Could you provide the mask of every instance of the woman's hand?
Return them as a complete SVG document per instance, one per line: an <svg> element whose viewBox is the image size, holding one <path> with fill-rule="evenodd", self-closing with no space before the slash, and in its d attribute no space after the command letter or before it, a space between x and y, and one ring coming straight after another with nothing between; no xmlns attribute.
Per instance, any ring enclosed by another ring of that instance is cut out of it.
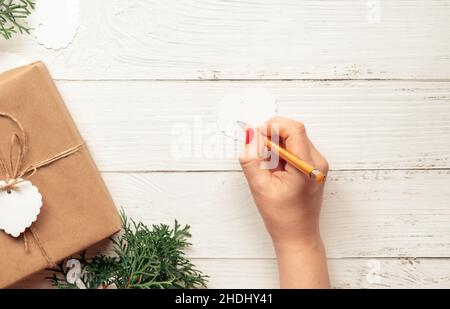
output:
<svg viewBox="0 0 450 309"><path fill-rule="evenodd" d="M253 132L251 128L247 128L247 139L244 152L240 159L241 164L257 207L262 216L268 231L273 241L279 264L281 287L329 287L324 248L321 240L319 226L319 217L322 201L324 185L315 182L294 167L280 159L277 166L267 169L262 165L266 159L262 158L260 149L265 137L276 133L279 137L281 145L289 151L321 171L326 175L328 171L328 164L326 160L308 139L304 125L295 121L279 117L275 117L267 122L258 132Z"/></svg>

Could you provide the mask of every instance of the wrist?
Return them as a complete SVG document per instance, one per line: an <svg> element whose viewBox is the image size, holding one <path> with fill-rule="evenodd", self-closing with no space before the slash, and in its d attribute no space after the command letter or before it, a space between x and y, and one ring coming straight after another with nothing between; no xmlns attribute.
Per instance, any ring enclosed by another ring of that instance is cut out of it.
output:
<svg viewBox="0 0 450 309"><path fill-rule="evenodd" d="M273 241L275 250L277 255L294 252L297 253L308 252L312 251L325 254L325 249L320 233L315 233L315 234L293 240L281 240Z"/></svg>
<svg viewBox="0 0 450 309"><path fill-rule="evenodd" d="M330 282L327 267L327 262L325 248L321 239L318 237L305 242L285 243L277 243L276 248L277 259L280 276L280 288L330 288Z"/></svg>

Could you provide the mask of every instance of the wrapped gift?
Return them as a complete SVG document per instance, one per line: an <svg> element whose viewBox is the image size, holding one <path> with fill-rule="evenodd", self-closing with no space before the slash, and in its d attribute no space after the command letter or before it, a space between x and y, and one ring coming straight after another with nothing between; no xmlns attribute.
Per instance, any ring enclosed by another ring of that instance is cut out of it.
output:
<svg viewBox="0 0 450 309"><path fill-rule="evenodd" d="M117 210L80 134L71 117L43 62L39 62L11 70L0 75L0 253L0 287L6 287L38 271L52 266L57 262L90 246L120 231L121 223Z"/></svg>

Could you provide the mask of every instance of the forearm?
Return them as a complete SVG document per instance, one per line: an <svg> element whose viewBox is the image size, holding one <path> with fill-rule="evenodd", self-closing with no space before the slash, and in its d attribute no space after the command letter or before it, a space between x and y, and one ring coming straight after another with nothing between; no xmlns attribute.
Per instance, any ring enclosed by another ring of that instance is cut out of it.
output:
<svg viewBox="0 0 450 309"><path fill-rule="evenodd" d="M306 288L311 289L330 288L330 284L327 266L325 249L320 238L308 244L295 244L285 245L275 244L275 249L277 254L281 288Z"/></svg>

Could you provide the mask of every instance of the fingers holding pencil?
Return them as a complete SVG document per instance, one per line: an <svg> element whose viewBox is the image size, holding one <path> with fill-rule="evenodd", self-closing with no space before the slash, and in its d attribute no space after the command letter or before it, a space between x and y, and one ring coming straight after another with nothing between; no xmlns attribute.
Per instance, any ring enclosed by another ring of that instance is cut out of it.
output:
<svg viewBox="0 0 450 309"><path fill-rule="evenodd" d="M274 117L258 128L257 130L247 127L245 123L240 123L241 127L247 131L245 153L244 160L241 159L241 163L246 160L255 167L259 163L263 162L261 154L265 146L271 149L272 160L274 156L281 157L283 161L279 161L277 167L270 167L272 175L285 177L290 176L302 181L306 181L310 178L316 183L323 183L325 176L328 171L328 164L326 160L314 146L307 136L305 127L302 123L292 120L280 117ZM288 164L284 164L285 160Z"/></svg>
<svg viewBox="0 0 450 309"><path fill-rule="evenodd" d="M310 164L314 165L313 159L311 155L309 138L308 140L305 126L301 123L293 120L280 117L274 117L266 122L260 129L262 134L276 143L297 157ZM300 171L292 165L286 163L285 170L290 176L304 178L304 173ZM279 141L275 140L279 138Z"/></svg>
<svg viewBox="0 0 450 309"><path fill-rule="evenodd" d="M328 163L326 160L312 143L307 135L305 126L300 122L280 117L274 117L265 123L262 127L268 129L260 129L270 140L275 137L271 135L278 135L281 147L281 156L291 164L287 164L285 169L288 174L294 177L304 177L303 173L313 178L316 183L321 183L325 180L325 176L328 171ZM287 153L284 157L282 156L286 149Z"/></svg>
<svg viewBox="0 0 450 309"><path fill-rule="evenodd" d="M300 157L306 161L308 160L312 160L311 155L309 151L309 140L306 133L306 129L303 123L295 121L290 119L279 117L274 117L269 120L264 124L260 128L261 133L266 137L273 138L273 134L278 135L283 143L286 149L287 150Z"/></svg>

